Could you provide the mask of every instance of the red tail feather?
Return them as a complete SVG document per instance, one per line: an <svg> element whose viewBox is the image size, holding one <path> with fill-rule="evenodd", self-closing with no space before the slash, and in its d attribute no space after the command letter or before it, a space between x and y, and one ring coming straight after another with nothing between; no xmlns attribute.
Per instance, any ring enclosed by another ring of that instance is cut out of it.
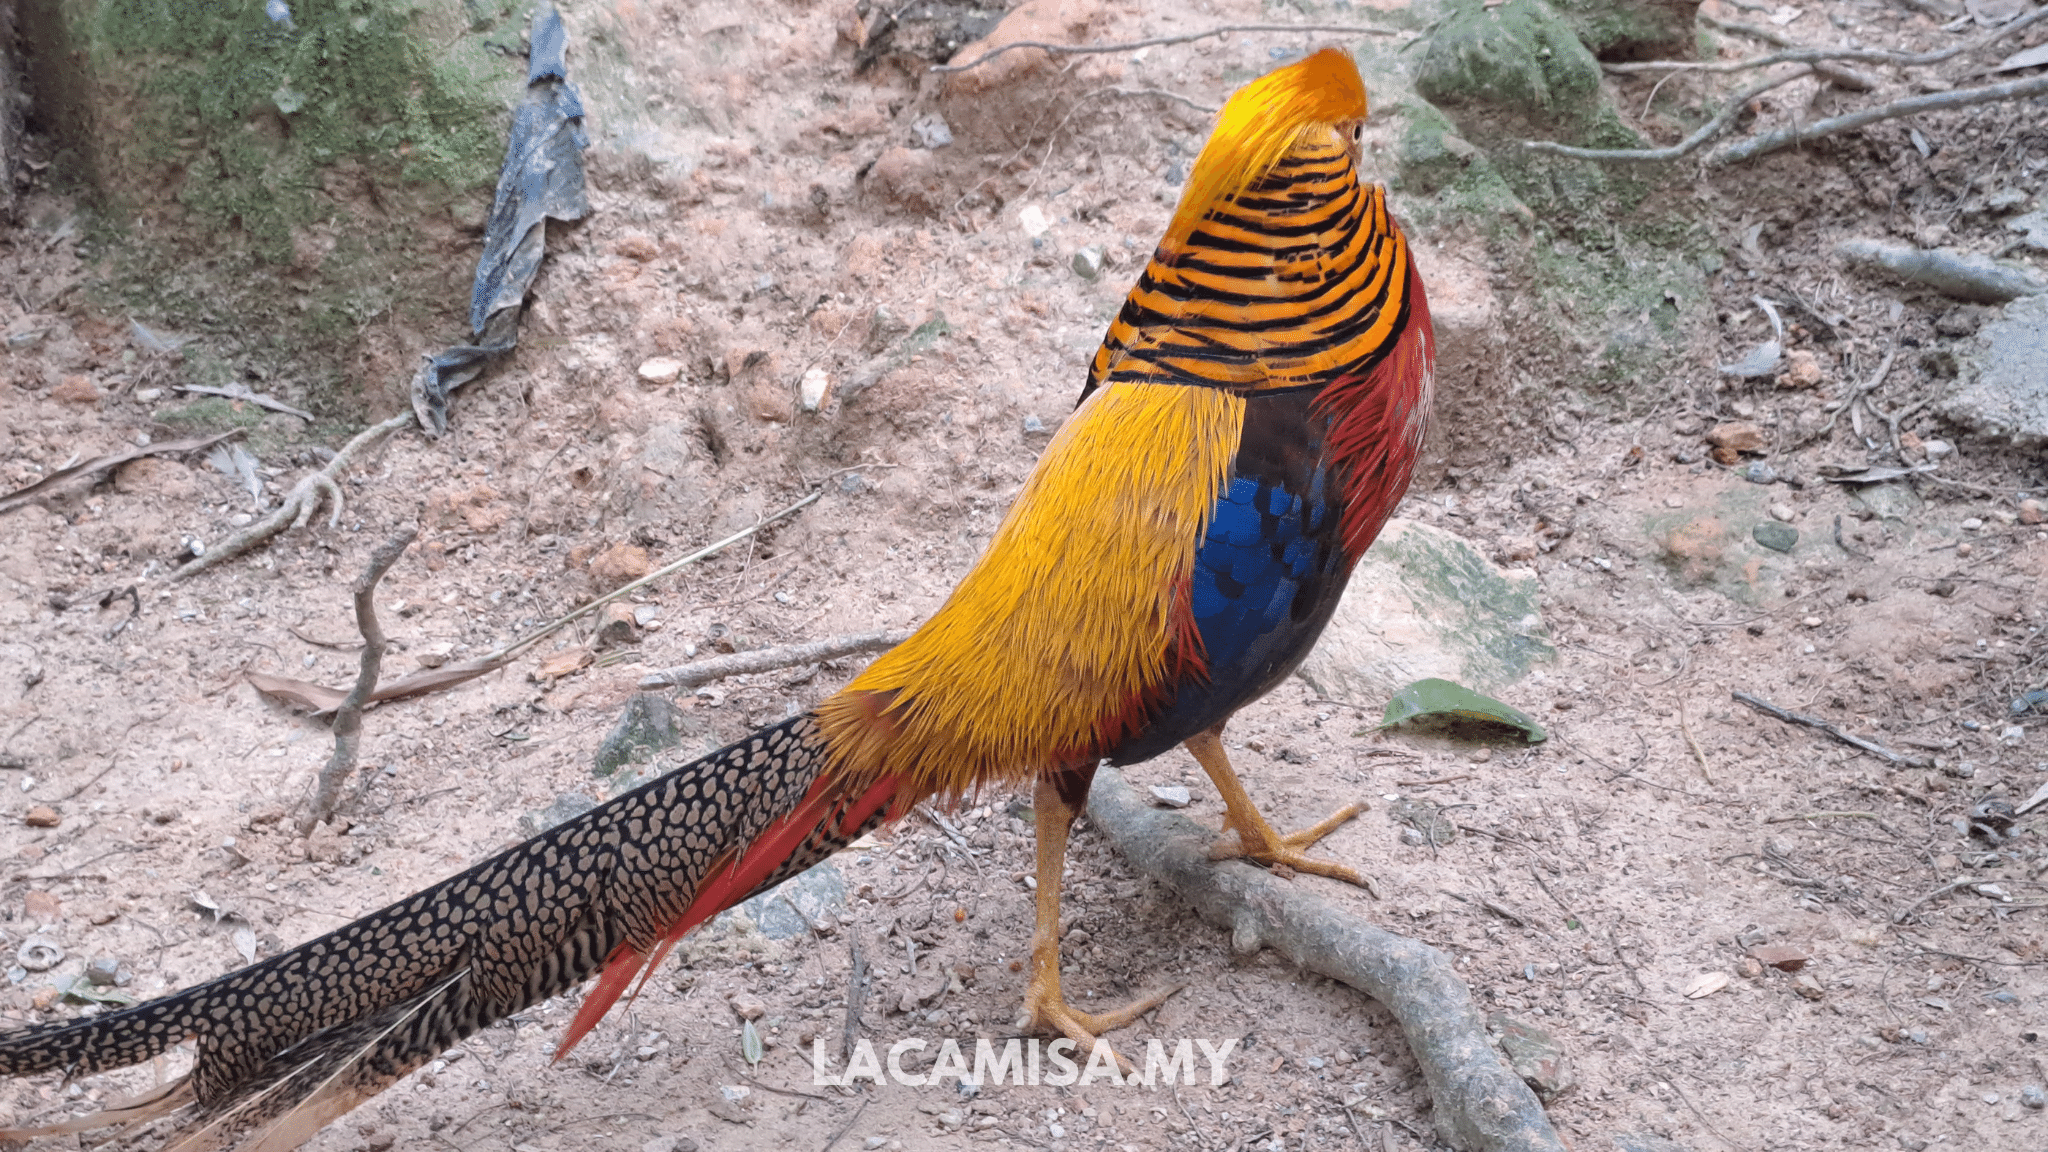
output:
<svg viewBox="0 0 2048 1152"><path fill-rule="evenodd" d="M845 803L838 780L821 777L794 811L771 824L738 856L728 856L715 866L693 900L651 951L643 950L627 940L616 948L570 1026L553 1058L558 1061L575 1047L621 997L638 973L652 974L676 942L701 923L746 899L816 837L841 844L852 841L876 814L888 809L886 818L892 820L903 814L892 806L897 797L897 780L879 780L854 802Z"/></svg>

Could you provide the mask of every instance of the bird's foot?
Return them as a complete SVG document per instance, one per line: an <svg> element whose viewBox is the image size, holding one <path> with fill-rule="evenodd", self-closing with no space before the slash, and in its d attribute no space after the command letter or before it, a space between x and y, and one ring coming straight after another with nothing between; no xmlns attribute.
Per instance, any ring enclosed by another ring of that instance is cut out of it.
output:
<svg viewBox="0 0 2048 1152"><path fill-rule="evenodd" d="M1212 859L1247 858L1269 866L1282 866L1296 871L1329 877L1373 890L1375 886L1370 878L1346 866L1309 857L1304 850L1367 809L1365 804L1356 802L1345 806L1312 827L1290 834L1275 833L1263 819L1254 818L1254 827L1248 832L1238 821L1226 819L1223 835L1211 846L1209 854Z"/></svg>
<svg viewBox="0 0 2048 1152"><path fill-rule="evenodd" d="M1149 994L1114 1010L1096 1013L1085 1012L1072 1008L1058 991L1027 993L1024 1009L1017 1022L1017 1027L1034 1032L1060 1034L1070 1039L1085 1053L1092 1053L1102 1034L1128 1025L1182 989L1184 985L1174 986ZM1111 1053L1122 1073L1128 1074L1134 1070L1129 1061L1111 1048Z"/></svg>

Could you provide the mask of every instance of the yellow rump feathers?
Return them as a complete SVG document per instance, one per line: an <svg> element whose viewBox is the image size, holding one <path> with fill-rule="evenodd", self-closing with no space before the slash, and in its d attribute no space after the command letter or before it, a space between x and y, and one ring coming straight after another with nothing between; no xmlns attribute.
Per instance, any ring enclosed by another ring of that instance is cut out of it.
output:
<svg viewBox="0 0 2048 1152"><path fill-rule="evenodd" d="M1054 438L980 560L930 621L817 709L840 772L857 785L891 775L910 783L908 794L963 793L980 785L1088 762L1143 721L1143 709L1170 679L1176 611L1211 509L1225 483L1241 433L1245 402L1224 390L1152 384L1116 384L1091 395Z"/></svg>
<svg viewBox="0 0 2048 1152"><path fill-rule="evenodd" d="M1225 105L1191 175L1161 246L1171 249L1184 242L1208 212L1257 184L1293 149L1311 135L1366 118L1367 100L1363 82L1351 57L1339 48L1325 48L1294 64L1276 70L1240 88Z"/></svg>

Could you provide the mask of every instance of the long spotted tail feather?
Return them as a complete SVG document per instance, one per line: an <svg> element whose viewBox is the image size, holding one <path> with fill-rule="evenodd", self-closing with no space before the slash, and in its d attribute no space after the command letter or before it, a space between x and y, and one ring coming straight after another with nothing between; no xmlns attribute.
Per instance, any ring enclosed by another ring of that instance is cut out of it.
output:
<svg viewBox="0 0 2048 1152"><path fill-rule="evenodd" d="M893 785L868 785L854 795L838 782L814 717L807 712L665 775L433 886L310 942L193 988L91 1019L0 1033L0 1076L58 1070L73 1075L136 1064L190 1038L198 1043L190 1078L116 1109L40 1130L0 1131L0 1140L183 1114L168 1149L280 1152L297 1146L323 1126L477 1030L634 957L633 970L696 923L812 865L900 809ZM592 996L607 1006L633 972ZM576 1025L579 1037L604 1012L601 1005Z"/></svg>

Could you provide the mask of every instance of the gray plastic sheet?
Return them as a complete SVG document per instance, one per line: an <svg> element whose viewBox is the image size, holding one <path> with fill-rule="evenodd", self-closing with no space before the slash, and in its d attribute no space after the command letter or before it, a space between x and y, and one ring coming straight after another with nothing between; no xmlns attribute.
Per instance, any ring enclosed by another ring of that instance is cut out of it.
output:
<svg viewBox="0 0 2048 1152"><path fill-rule="evenodd" d="M447 430L449 396L516 345L524 295L537 274L545 253L546 221L574 221L590 213L582 155L588 145L580 96L566 76L566 29L553 5L537 6L530 38L529 71L525 100L516 111L476 273L470 302L471 341L425 357L411 384L412 405L424 432L436 438Z"/></svg>

